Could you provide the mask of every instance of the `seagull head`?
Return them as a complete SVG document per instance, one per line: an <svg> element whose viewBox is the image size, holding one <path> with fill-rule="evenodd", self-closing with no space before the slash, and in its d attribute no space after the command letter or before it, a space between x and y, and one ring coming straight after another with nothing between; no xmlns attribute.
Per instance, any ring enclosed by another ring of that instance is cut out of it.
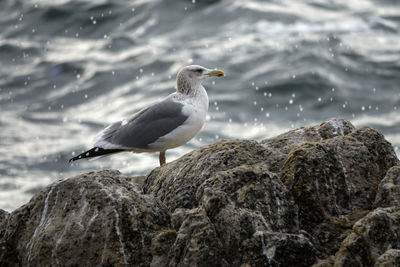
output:
<svg viewBox="0 0 400 267"><path fill-rule="evenodd" d="M198 87L204 79L211 77L220 77L225 76L224 71L216 69L209 69L199 65L190 65L183 68L178 72L177 79L177 91L183 93L189 93L194 88Z"/></svg>

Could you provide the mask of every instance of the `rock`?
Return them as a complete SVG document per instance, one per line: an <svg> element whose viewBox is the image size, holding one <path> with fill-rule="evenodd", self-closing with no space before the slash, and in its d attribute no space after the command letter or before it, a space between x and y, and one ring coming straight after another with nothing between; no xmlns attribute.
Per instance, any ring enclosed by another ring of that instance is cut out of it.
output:
<svg viewBox="0 0 400 267"><path fill-rule="evenodd" d="M283 264L293 262L306 266L314 261L316 252L308 238L298 233L297 209L288 192L275 174L269 172L260 164L254 165L245 165L213 173L207 173L204 169L202 177L193 177L193 182L197 183L194 179L206 178L193 192L191 203L196 203L196 208L188 209L185 201L176 201L166 202L170 209L174 211L171 217L172 225L177 232L177 238L169 254L169 265L174 266L185 266L189 264L196 266L220 266L239 265L246 263L253 265L266 264L268 259L275 264ZM292 258L282 257L285 249L292 249ZM174 183L186 182L187 177L181 172L182 176L176 179ZM284 231L294 234L281 234L273 231ZM269 251L267 256L265 245L267 244ZM146 179L152 179L154 172ZM172 195L172 191L164 193ZM178 160L174 164L181 164ZM166 199L170 199L167 195Z"/></svg>
<svg viewBox="0 0 400 267"><path fill-rule="evenodd" d="M375 266L378 267L391 267L396 266L396 267L400 266L400 250L398 249L389 249L377 259Z"/></svg>
<svg viewBox="0 0 400 267"><path fill-rule="evenodd" d="M354 224L352 233L348 235L342 243L340 248L335 257L335 266L373 266L377 259L389 249L400 249L400 207L391 207L389 208L377 208L361 219Z"/></svg>
<svg viewBox="0 0 400 267"><path fill-rule="evenodd" d="M192 208L198 206L198 200L195 196L198 187L206 180L211 177L216 173L227 170L249 163L254 164L263 162L267 156L264 147L255 141L235 140L227 140L214 143L214 144L205 146L183 156L180 159L167 164L161 168L154 169L146 178L143 189L145 194L153 194L165 203L171 212L178 208Z"/></svg>
<svg viewBox="0 0 400 267"><path fill-rule="evenodd" d="M380 133L371 128L357 129L346 135L323 140L319 142L306 143L292 150L289 155L283 167L280 178L291 193L299 207L299 216L300 228L305 230L312 235L317 246L328 253L333 253L346 235L351 225L363 215L363 211L371 210L376 194L378 185L388 169L399 162L394 153L393 149ZM342 224L348 220L347 226Z"/></svg>
<svg viewBox="0 0 400 267"><path fill-rule="evenodd" d="M343 136L348 134L356 128L351 123L345 120L336 118L332 118L319 124L319 125L307 127L302 127L277 136L277 137L266 139L260 142L264 146L267 151L268 161L268 167L271 172L280 172L288 155L291 150L308 142L320 142L320 141L338 136Z"/></svg>
<svg viewBox="0 0 400 267"><path fill-rule="evenodd" d="M218 217L226 221L225 216L234 216L238 212L233 210L232 214L226 214L219 216L225 207L230 205L236 209L240 209L244 211L262 216L262 224L267 230L294 233L299 231L298 222L298 211L289 193L277 176L267 170L261 165L243 165L232 169L215 173L213 177L206 180L197 188L196 195L196 199L206 211L208 216L218 222ZM229 208L224 211L231 210Z"/></svg>
<svg viewBox="0 0 400 267"><path fill-rule="evenodd" d="M95 266L103 265L114 266L133 265L138 266L152 261L151 243L156 231L167 227L169 223L169 217L166 207L156 199L142 194L135 185L131 183L117 171L100 171L86 174L54 183L40 192L27 204L16 210L9 216L7 226L0 242L0 266L7 266L21 265L26 266L57 266L61 264L67 266Z"/></svg>
<svg viewBox="0 0 400 267"><path fill-rule="evenodd" d="M155 232L155 236L153 238L151 242L151 250L153 258L150 264L150 266L158 267L162 266L166 266L168 261L168 256L170 249L175 241L177 236L177 235L176 231L172 230L162 230Z"/></svg>
<svg viewBox="0 0 400 267"><path fill-rule="evenodd" d="M374 203L374 207L386 207L395 206L400 207L400 166L394 166L388 171L384 179L380 183L378 188L378 192Z"/></svg>
<svg viewBox="0 0 400 267"><path fill-rule="evenodd" d="M9 213L8 212L1 209L0 210L0 237L4 235L5 227L6 229L6 223L9 216Z"/></svg>
<svg viewBox="0 0 400 267"><path fill-rule="evenodd" d="M5 222L9 215L9 213L8 212L1 209L0 210L0 228L1 230L1 225Z"/></svg>
<svg viewBox="0 0 400 267"><path fill-rule="evenodd" d="M294 130L260 142L244 140L223 140L188 153L177 160L155 169L145 177L124 177L117 171L92 172L54 183L40 192L27 204L8 215L0 212L0 266L50 265L153 266L354 266L390 265L398 262L399 238L399 166L399 162L391 146L380 133L370 128L357 129L348 121L334 118L317 125Z"/></svg>

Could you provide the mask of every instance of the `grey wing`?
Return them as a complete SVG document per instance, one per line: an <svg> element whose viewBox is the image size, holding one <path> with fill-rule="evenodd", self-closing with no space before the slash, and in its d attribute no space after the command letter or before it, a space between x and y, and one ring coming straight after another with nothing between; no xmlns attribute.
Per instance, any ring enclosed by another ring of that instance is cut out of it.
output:
<svg viewBox="0 0 400 267"><path fill-rule="evenodd" d="M159 138L169 133L184 123L188 117L182 113L183 104L170 100L165 100L146 108L136 114L124 123L118 122L111 125L102 132L101 141L126 148L130 148L147 149L149 144L154 143Z"/></svg>

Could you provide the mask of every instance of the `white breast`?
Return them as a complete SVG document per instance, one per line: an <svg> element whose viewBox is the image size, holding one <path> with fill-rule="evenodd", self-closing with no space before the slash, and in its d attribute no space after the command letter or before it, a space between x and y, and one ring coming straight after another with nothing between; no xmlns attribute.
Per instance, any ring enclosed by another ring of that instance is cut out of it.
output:
<svg viewBox="0 0 400 267"><path fill-rule="evenodd" d="M187 120L183 124L172 131L166 135L160 138L155 142L149 145L150 149L154 151L162 151L180 146L186 143L196 135L200 130L204 124L206 118L208 107L208 97L205 89L201 87L194 96L189 96L175 95L174 97L180 102L184 104L182 111L184 115L188 116Z"/></svg>

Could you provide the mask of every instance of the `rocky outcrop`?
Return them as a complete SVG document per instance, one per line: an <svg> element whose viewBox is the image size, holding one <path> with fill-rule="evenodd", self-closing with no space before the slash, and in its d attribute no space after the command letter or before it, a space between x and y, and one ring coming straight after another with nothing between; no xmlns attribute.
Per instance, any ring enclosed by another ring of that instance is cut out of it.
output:
<svg viewBox="0 0 400 267"><path fill-rule="evenodd" d="M0 226L5 222L9 215L9 213L1 209L0 210Z"/></svg>
<svg viewBox="0 0 400 267"><path fill-rule="evenodd" d="M400 207L400 166L397 166L390 168L385 177L380 183L378 189L377 195L374 203L374 207L388 207L395 206Z"/></svg>
<svg viewBox="0 0 400 267"><path fill-rule="evenodd" d="M324 252L330 254L334 252L347 233L352 224L372 208L379 184L388 169L397 163L398 161L389 143L375 130L370 128L354 129L350 134L327 139L319 142L308 143L292 150L283 167L281 174L281 179L294 198L299 208L300 218L300 228L305 230L313 236L314 243Z"/></svg>
<svg viewBox="0 0 400 267"><path fill-rule="evenodd" d="M152 261L151 242L155 232L168 225L170 219L166 207L155 198L141 194L139 189L125 177L117 171L102 171L89 173L52 184L33 197L29 203L14 211L8 218L1 238L0 251L1 266L109 266L140 265Z"/></svg>
<svg viewBox="0 0 400 267"><path fill-rule="evenodd" d="M297 129L260 142L243 140L224 140L198 149L174 161L154 170L145 177L124 177L117 171L102 171L89 173L57 182L42 190L27 204L8 215L0 216L0 266L65 266L91 265L118 266L310 266L390 266L399 262L400 238L399 191L400 171L399 162L391 146L380 133L371 128L356 129L349 121L332 119L315 126Z"/></svg>
<svg viewBox="0 0 400 267"><path fill-rule="evenodd" d="M389 208L378 208L372 211L366 216L361 219L354 224L353 230L342 243L340 248L335 257L335 266L373 266L377 259L389 249L400 249L400 207L391 207Z"/></svg>
<svg viewBox="0 0 400 267"><path fill-rule="evenodd" d="M377 259L375 266L383 267L387 267L400 266L400 250L398 249L389 249L382 255Z"/></svg>

